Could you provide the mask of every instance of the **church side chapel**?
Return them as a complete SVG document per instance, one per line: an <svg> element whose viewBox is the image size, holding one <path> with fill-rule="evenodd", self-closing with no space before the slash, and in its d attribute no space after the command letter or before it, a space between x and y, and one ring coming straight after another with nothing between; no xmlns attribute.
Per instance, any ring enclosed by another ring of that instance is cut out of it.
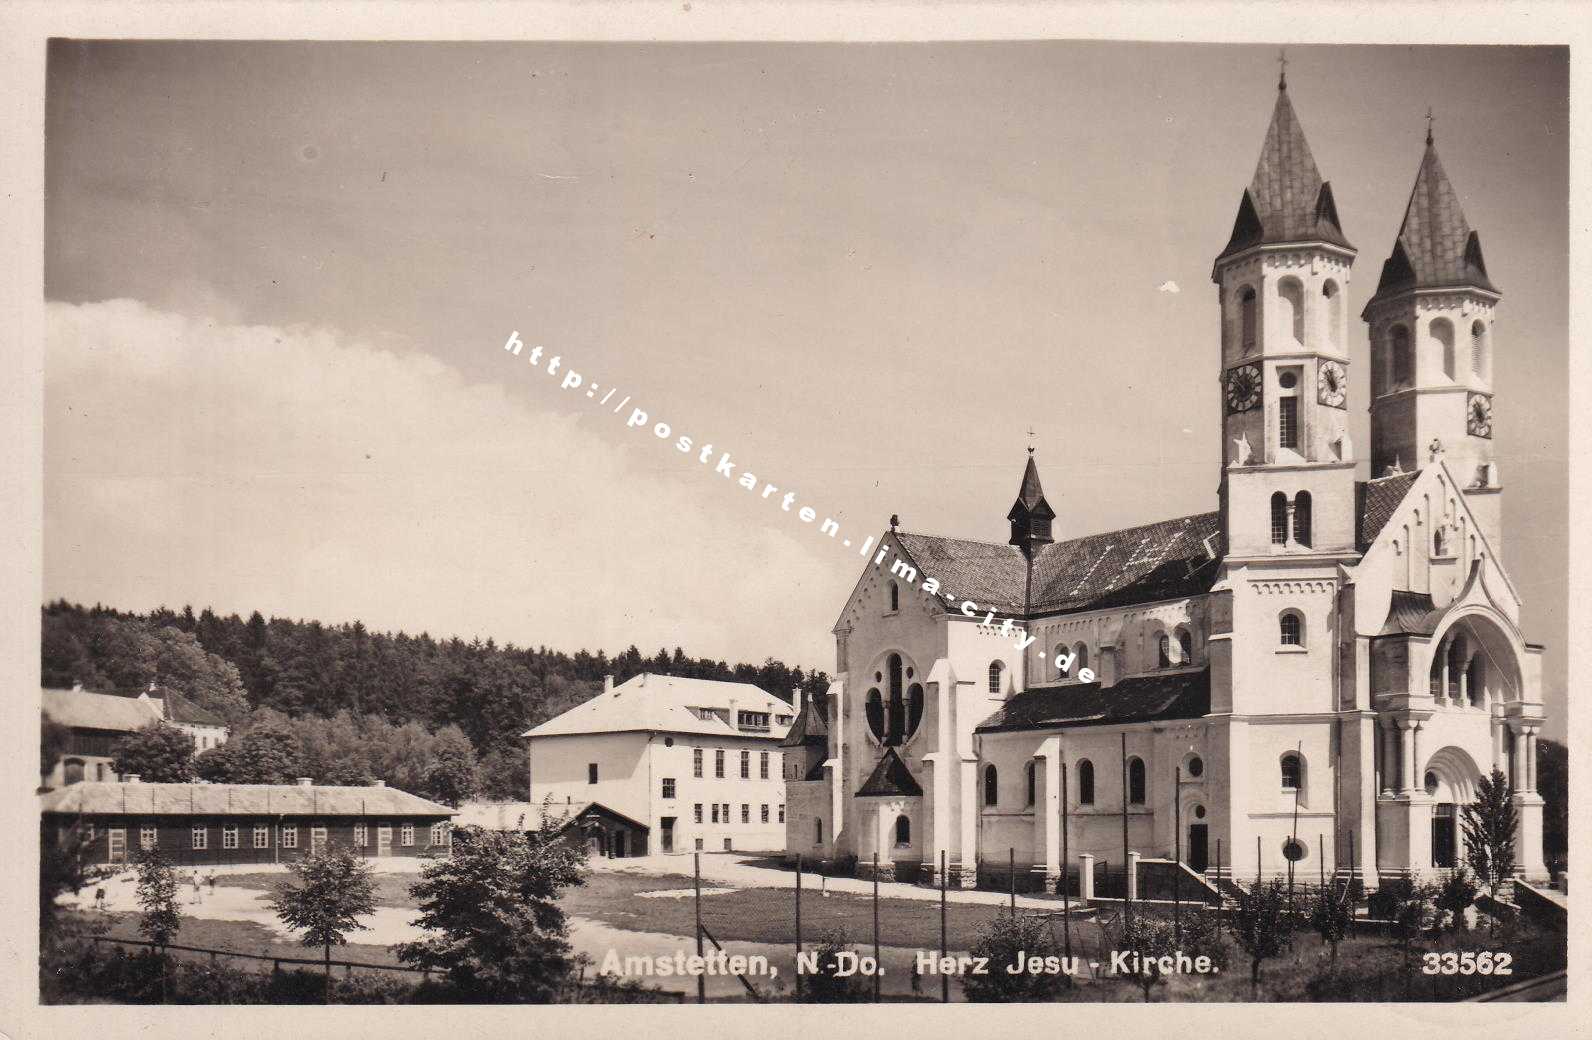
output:
<svg viewBox="0 0 1592 1040"><path fill-rule="evenodd" d="M1054 890L1067 870L1087 894L1102 863L1122 872L1125 847L1141 892L1181 860L1213 883L1295 871L1379 878L1432 874L1464 860L1459 813L1492 768L1508 775L1521 824L1515 851L1525 878L1543 878L1541 799L1535 789L1542 647L1526 642L1519 626L1521 598L1500 560L1502 477L1493 455L1494 310L1501 298L1429 133L1405 214L1363 318L1371 339L1369 479L1356 479L1359 457L1351 440L1347 289L1355 256L1281 78L1258 164L1211 275L1218 289L1222 463L1215 511L1059 541L1031 448L1004 545L889 529L879 541L902 566L867 566L835 625L838 676L826 695L804 705L787 776L787 853L810 861L856 859L859 871L937 885L942 862L951 886L1005 881L1010 862L1022 887ZM983 618L991 610L1034 639L1026 647ZM953 606L965 598L979 604L972 619Z"/></svg>

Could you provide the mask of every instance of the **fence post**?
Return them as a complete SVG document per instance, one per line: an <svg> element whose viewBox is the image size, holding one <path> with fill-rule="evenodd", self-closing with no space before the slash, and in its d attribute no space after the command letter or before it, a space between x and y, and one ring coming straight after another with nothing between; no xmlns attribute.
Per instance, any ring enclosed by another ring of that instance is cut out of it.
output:
<svg viewBox="0 0 1592 1040"><path fill-rule="evenodd" d="M873 852L873 929L874 967L873 978L874 1002L880 1002L880 976L879 972L880 952L879 917L879 886L878 853Z"/></svg>
<svg viewBox="0 0 1592 1040"><path fill-rule="evenodd" d="M949 975L943 970L947 952L947 906L946 891L947 851L943 849L940 852L940 891L941 929L940 942L942 994L942 1002L949 1002Z"/></svg>
<svg viewBox="0 0 1592 1040"><path fill-rule="evenodd" d="M1014 848L1009 847L1009 878L1010 900L1010 908L1013 918L1016 914L1015 858Z"/></svg>
<svg viewBox="0 0 1592 1040"><path fill-rule="evenodd" d="M700 853L696 851L693 855L694 861L694 881L696 932L696 954L698 958L702 958L704 954L703 939L703 931L701 915L701 901ZM697 975L698 1003L705 1004L705 974Z"/></svg>
<svg viewBox="0 0 1592 1040"><path fill-rule="evenodd" d="M1136 851L1130 851L1127 856L1127 863L1125 875L1125 889L1126 897L1129 902L1137 898L1137 886L1138 866L1141 854Z"/></svg>
<svg viewBox="0 0 1592 1040"><path fill-rule="evenodd" d="M1080 884L1080 902L1087 903L1095 899L1094 870L1094 861L1095 857L1091 854L1086 853L1079 856Z"/></svg>
<svg viewBox="0 0 1592 1040"><path fill-rule="evenodd" d="M795 946L797 957L797 965L795 977L795 986L796 998L798 1002L802 999L803 978L800 969L802 949L801 906L803 859L802 855L798 853L796 861L795 912Z"/></svg>

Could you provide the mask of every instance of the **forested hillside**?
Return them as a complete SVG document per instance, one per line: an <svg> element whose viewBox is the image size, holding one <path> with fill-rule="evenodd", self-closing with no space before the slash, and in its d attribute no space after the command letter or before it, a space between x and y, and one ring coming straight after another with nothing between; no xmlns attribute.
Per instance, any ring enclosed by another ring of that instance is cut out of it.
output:
<svg viewBox="0 0 1592 1040"><path fill-rule="evenodd" d="M335 626L278 618L160 609L141 615L98 606L87 608L60 600L43 609L42 678L46 687L68 687L78 681L91 690L132 694L157 682L228 718L236 740L259 728L257 744L277 748L284 734L293 734L295 761L281 762L271 775L298 768L324 782L370 776L413 789L434 755L457 755L456 727L478 759L479 792L498 797L526 797L519 733L597 694L607 673L621 683L641 671L751 682L787 700L795 687L818 693L827 687L828 676L768 660L759 666L687 657L680 648L646 657L634 646L613 658L583 650L576 653L402 633L371 633L359 622ZM226 779L239 768L214 756L211 779Z"/></svg>

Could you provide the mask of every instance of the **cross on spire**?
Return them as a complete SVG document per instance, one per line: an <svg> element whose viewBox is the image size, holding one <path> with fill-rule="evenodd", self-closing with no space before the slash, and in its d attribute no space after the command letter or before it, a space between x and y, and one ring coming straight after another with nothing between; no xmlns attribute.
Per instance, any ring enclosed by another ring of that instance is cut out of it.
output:
<svg viewBox="0 0 1592 1040"><path fill-rule="evenodd" d="M1286 91L1286 67L1288 63L1286 57L1285 50L1279 50L1278 60L1280 68L1278 89L1281 91Z"/></svg>
<svg viewBox="0 0 1592 1040"><path fill-rule="evenodd" d="M1425 142L1428 146L1432 145L1434 141L1433 132L1433 126L1435 118L1432 109L1430 105L1426 114L1427 126L1426 140Z"/></svg>
<svg viewBox="0 0 1592 1040"><path fill-rule="evenodd" d="M1030 442L1027 451L1029 455L1034 455L1035 449L1032 440L1035 435L1034 429L1030 426L1027 432Z"/></svg>

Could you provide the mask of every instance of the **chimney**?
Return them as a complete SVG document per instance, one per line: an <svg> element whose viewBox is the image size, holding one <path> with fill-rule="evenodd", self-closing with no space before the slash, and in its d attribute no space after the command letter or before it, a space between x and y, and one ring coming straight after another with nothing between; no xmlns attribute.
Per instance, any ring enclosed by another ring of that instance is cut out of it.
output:
<svg viewBox="0 0 1592 1040"><path fill-rule="evenodd" d="M385 787L385 780L381 779L377 779L372 781L372 786L376 787L381 788Z"/></svg>
<svg viewBox="0 0 1592 1040"><path fill-rule="evenodd" d="M298 777L296 780L297 785L301 787L309 787L313 785L313 778L307 777Z"/></svg>
<svg viewBox="0 0 1592 1040"><path fill-rule="evenodd" d="M603 693L611 693L614 688L613 675L608 673L604 678Z"/></svg>
<svg viewBox="0 0 1592 1040"><path fill-rule="evenodd" d="M738 728L737 703L737 698L731 697L728 701L728 722L730 726Z"/></svg>
<svg viewBox="0 0 1592 1040"><path fill-rule="evenodd" d="M124 775L123 782L133 784L141 783L141 775L136 773Z"/></svg>

